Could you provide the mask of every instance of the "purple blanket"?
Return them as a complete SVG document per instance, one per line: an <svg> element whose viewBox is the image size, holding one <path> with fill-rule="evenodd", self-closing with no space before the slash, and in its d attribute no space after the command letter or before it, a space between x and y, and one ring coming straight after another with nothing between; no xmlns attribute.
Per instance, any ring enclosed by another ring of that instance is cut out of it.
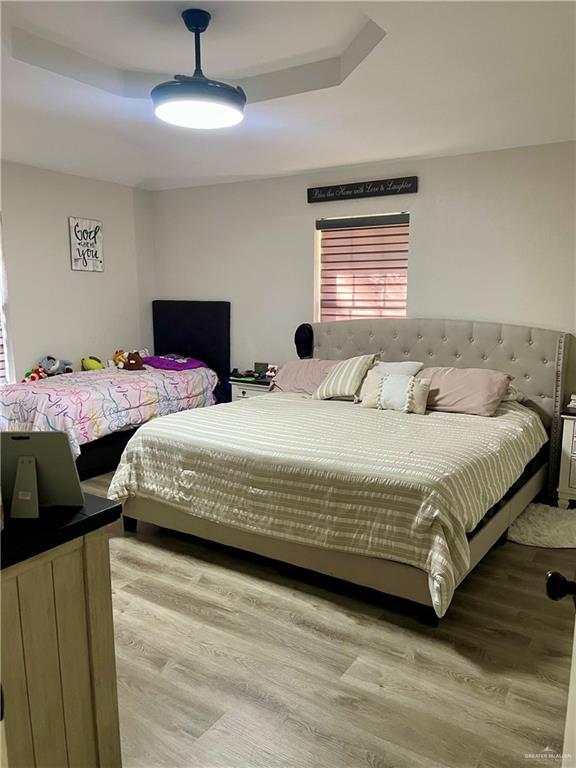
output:
<svg viewBox="0 0 576 768"><path fill-rule="evenodd" d="M143 358L143 363L157 369L179 371L207 367L203 361L171 354L162 356L155 355L149 356Z"/></svg>

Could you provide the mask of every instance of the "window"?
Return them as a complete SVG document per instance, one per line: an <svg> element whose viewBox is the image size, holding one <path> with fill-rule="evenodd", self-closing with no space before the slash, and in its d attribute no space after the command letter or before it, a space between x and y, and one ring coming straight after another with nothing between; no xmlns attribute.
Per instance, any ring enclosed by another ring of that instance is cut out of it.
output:
<svg viewBox="0 0 576 768"><path fill-rule="evenodd" d="M0 384L6 383L8 379L7 368L7 353L5 327L5 316L4 312L5 296L5 279L4 264L2 246L1 223L0 217Z"/></svg>
<svg viewBox="0 0 576 768"><path fill-rule="evenodd" d="M319 239L317 310L316 316L319 321L380 317L404 317L406 313L409 224L409 213L320 220L316 223Z"/></svg>
<svg viewBox="0 0 576 768"><path fill-rule="evenodd" d="M6 383L7 379L6 364L6 359L4 339L4 328L3 317L4 316L0 315L0 384Z"/></svg>
<svg viewBox="0 0 576 768"><path fill-rule="evenodd" d="M4 322L3 313L0 313L0 384L3 384L7 382L6 349L4 334Z"/></svg>

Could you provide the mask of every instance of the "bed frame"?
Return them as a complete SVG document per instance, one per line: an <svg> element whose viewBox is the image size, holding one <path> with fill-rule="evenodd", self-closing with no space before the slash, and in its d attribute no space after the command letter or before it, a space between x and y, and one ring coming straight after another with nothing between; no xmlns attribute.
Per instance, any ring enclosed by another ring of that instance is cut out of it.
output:
<svg viewBox="0 0 576 768"><path fill-rule="evenodd" d="M117 468L122 454L130 438L135 434L137 427L135 428L120 430L80 446L80 454L76 459L76 466L80 480L85 480L113 471Z"/></svg>
<svg viewBox="0 0 576 768"><path fill-rule="evenodd" d="M476 367L496 369L511 374L527 397L525 404L538 412L550 434L548 461L538 469L505 500L470 540L471 559L468 574L495 544L505 538L507 529L524 508L544 489L551 495L556 491L561 439L561 412L567 398L572 377L568 362L572 335L563 332L513 325L470 321L414 319L367 319L299 325L295 338L299 356L329 359L342 359L366 353L379 353L384 361L419 360L430 366ZM127 499L124 508L124 525L126 530L135 530L137 519L302 567L410 600L422 606L428 619L435 624L427 573L415 567L391 561L284 541L236 529L199 518L166 504L136 497Z"/></svg>

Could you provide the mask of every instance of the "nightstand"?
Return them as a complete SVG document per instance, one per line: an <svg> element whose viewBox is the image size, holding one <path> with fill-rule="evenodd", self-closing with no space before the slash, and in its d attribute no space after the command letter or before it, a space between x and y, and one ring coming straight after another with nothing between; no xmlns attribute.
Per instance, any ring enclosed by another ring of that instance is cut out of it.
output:
<svg viewBox="0 0 576 768"><path fill-rule="evenodd" d="M231 380L232 397L232 401L242 400L267 394L269 391L269 383L262 384L233 382Z"/></svg>
<svg viewBox="0 0 576 768"><path fill-rule="evenodd" d="M568 414L562 414L563 426L561 460L558 493L558 506L562 508L567 509L571 500L576 500L576 415Z"/></svg>

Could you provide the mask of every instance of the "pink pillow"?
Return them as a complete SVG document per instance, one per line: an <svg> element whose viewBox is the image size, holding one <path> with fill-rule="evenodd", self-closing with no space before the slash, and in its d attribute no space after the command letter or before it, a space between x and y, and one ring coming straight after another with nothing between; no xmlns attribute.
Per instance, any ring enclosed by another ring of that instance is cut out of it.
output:
<svg viewBox="0 0 576 768"><path fill-rule="evenodd" d="M285 392L303 393L311 395L322 383L330 371L341 361L335 360L305 359L286 363L280 369L272 381L271 390L279 390Z"/></svg>
<svg viewBox="0 0 576 768"><path fill-rule="evenodd" d="M487 369L443 367L433 367L424 369L417 374L417 378L431 379L427 406L428 410L461 413L483 416L493 416L507 392L509 383L513 377L499 371Z"/></svg>

